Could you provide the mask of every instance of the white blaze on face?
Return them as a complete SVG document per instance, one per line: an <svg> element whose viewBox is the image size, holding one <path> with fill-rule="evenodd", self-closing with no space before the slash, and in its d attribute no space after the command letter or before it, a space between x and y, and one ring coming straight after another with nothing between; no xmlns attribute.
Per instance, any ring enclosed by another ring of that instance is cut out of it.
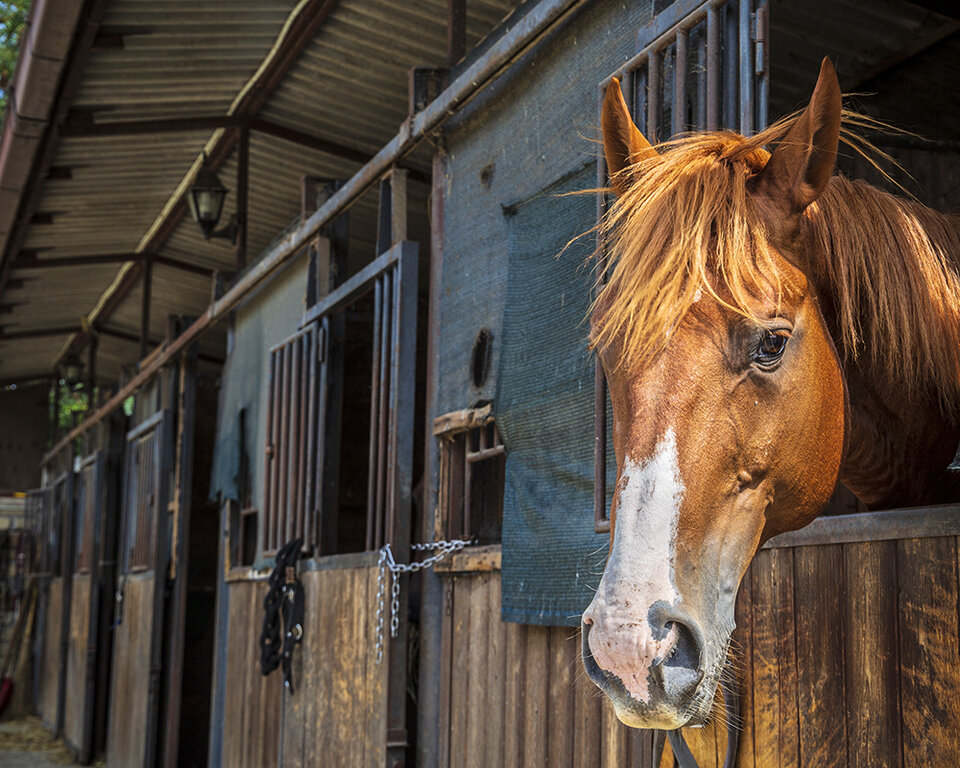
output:
<svg viewBox="0 0 960 768"><path fill-rule="evenodd" d="M651 630L648 618L650 607L661 600L673 606L679 597L674 580L674 562L677 525L684 489L679 470L676 437L671 427L663 435L649 459L638 463L626 456L619 484L619 493L612 549L597 592L585 615L593 623L588 638L591 653L600 668L619 677L630 695L646 704L650 700L647 677L651 663L667 653L675 641L675 627L666 635Z"/></svg>

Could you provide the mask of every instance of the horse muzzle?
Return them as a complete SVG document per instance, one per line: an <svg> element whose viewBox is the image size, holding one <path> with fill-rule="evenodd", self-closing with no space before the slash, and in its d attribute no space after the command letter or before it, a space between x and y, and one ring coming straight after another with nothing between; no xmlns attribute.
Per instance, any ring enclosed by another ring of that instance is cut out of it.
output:
<svg viewBox="0 0 960 768"><path fill-rule="evenodd" d="M651 606L645 621L626 621L614 614L603 615L593 603L582 619L582 658L587 675L613 702L619 719L630 727L672 729L702 722L710 710L703 711L705 700L712 701L713 691L705 692L705 688L712 685L706 670L704 634L696 620L678 608L661 601Z"/></svg>

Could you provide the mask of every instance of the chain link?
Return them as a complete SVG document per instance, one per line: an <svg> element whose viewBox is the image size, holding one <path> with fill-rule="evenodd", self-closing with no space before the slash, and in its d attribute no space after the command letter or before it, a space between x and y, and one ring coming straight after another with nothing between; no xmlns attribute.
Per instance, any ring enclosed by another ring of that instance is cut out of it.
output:
<svg viewBox="0 0 960 768"><path fill-rule="evenodd" d="M385 594L387 571L391 573L390 635L393 639L397 636L399 625L399 597L400 591L399 574L416 572L431 566L468 545L469 541L455 539L448 541L443 540L432 542L412 544L410 548L414 551L434 551L436 552L420 561L415 561L405 564L396 562L389 543L379 550L378 569L378 592L376 614L376 663L380 664L383 659Z"/></svg>

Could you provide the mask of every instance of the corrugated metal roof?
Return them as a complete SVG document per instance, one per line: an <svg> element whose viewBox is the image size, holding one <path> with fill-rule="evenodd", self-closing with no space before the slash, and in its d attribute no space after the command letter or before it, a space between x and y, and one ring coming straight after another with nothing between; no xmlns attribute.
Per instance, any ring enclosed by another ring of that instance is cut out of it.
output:
<svg viewBox="0 0 960 768"><path fill-rule="evenodd" d="M97 124L120 121L225 116L271 51L300 2L289 0L143 0L111 0L100 27L101 37L122 36L123 47L95 47L87 58L70 112L91 115ZM414 66L441 66L445 56L447 0L341 0L267 101L260 118L372 154L391 139L406 116L408 70ZM45 180L37 209L50 223L31 223L23 247L41 258L133 253L161 216L211 136L210 129L107 137L62 136L52 166L70 169L69 177ZM251 135L248 225L248 262L273 241L300 213L300 177L305 174L346 180L360 164L254 131ZM27 278L22 286L5 289L0 302L17 304L0 321L9 332L75 325L101 303L105 292L130 266L100 264L75 268L15 269L13 279ZM163 337L168 314L196 315L210 300L210 278L156 263L153 274L151 337ZM171 233L159 255L214 269L230 269L234 261L233 247L224 240L204 240L195 223L186 216ZM68 339L64 336L0 341L0 381L48 371ZM376 225L376 193L366 195L351 208L351 261L362 263L372 256ZM468 50L517 4L515 0L468 2ZM98 371L115 378L122 363L136 360L138 344L104 335L99 341ZM136 337L140 323L140 289L135 286L106 322L105 328ZM229 190L221 223L235 211L236 150L217 171ZM202 350L215 355L223 342L222 331L205 338ZM425 199L426 188L414 191L418 199Z"/></svg>
<svg viewBox="0 0 960 768"><path fill-rule="evenodd" d="M71 111L91 115L98 122L228 115L251 78L270 55L299 2L287 0L109 0L101 27L102 36L123 36L122 48L95 47L86 59ZM443 66L445 57L447 0L340 0L259 110L258 118L371 155L392 138L407 115L408 70L415 66ZM212 136L210 129L107 137L62 136L52 162L71 176L45 180L36 210L51 222L30 224L23 247L42 259L84 254L129 253L145 242ZM948 20L905 0L865 4L851 0L771 0L771 111L774 116L805 101L823 53L833 56L841 73L867 73L935 35ZM255 131L251 133L248 262L269 245L300 214L300 177L305 174L347 179L360 164ZM77 268L15 269L13 279L24 284L4 289L0 304L15 304L0 320L8 332L73 325L103 302L104 293L130 266L97 265ZM152 336L162 337L168 314L196 315L208 305L210 278L158 264L153 275ZM234 259L231 245L221 240L205 241L190 218L183 218L167 239L159 255L212 269L231 269ZM67 339L63 336L0 341L0 381L48 371ZM376 193L366 194L351 210L351 260L354 266L372 256L376 222ZM518 0L469 0L467 34L468 50L499 23ZM121 363L135 360L137 344L104 336L100 343L100 372L116 377ZM135 287L105 325L133 336L139 329L140 295ZM218 171L230 190L222 222L226 222L235 207L236 151ZM426 173L429 153L423 149L406 160ZM213 332L203 343L213 352L222 344L222 332ZM422 201L428 190L411 181L413 193Z"/></svg>

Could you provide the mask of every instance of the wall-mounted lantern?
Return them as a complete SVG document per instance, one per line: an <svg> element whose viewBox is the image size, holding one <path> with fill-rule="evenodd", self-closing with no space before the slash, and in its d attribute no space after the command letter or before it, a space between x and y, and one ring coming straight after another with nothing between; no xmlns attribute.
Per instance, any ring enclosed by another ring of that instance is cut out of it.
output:
<svg viewBox="0 0 960 768"><path fill-rule="evenodd" d="M64 379L69 386L73 386L81 381L83 373L83 364L80 358L75 352L71 351L64 360L62 364L62 372Z"/></svg>
<svg viewBox="0 0 960 768"><path fill-rule="evenodd" d="M221 238L229 239L232 243L236 242L238 223L235 215L230 223L220 230L216 230L222 211L225 198L228 193L216 174L207 164L207 159L204 152L202 163L187 194L188 204L194 220L198 223L206 239Z"/></svg>

